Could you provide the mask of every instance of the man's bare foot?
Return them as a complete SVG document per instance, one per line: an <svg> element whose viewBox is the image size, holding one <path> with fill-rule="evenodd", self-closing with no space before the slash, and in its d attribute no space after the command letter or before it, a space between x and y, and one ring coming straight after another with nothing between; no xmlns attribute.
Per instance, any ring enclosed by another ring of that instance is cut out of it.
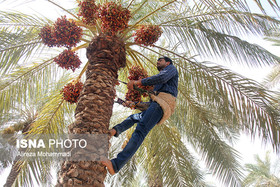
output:
<svg viewBox="0 0 280 187"><path fill-rule="evenodd" d="M102 164L107 167L107 169L112 176L113 174L114 176L115 172L113 168L112 162L109 160L104 160L106 161L101 161Z"/></svg>
<svg viewBox="0 0 280 187"><path fill-rule="evenodd" d="M110 136L114 136L116 134L116 130L114 129L112 129L110 131L109 130Z"/></svg>

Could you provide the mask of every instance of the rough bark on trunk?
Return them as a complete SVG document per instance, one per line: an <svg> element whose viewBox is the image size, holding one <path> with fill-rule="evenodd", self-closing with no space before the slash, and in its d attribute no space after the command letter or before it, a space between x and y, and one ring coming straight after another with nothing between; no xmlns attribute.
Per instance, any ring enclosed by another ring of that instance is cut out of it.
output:
<svg viewBox="0 0 280 187"><path fill-rule="evenodd" d="M153 175L155 176L150 177L152 176L149 176L149 181L148 179L149 182L148 183L149 187L163 187L162 178L158 175Z"/></svg>
<svg viewBox="0 0 280 187"><path fill-rule="evenodd" d="M119 68L124 67L126 62L126 58L125 45L119 38L105 35L101 35L94 38L87 49L87 56L89 63L86 73L86 80L77 104L75 115L75 122L68 127L69 133L78 134L84 134L88 133L93 134L108 134L109 126L109 122L112 114L112 110L114 102L115 91L114 86L117 80ZM58 182L57 186L91 186L98 187L104 186L104 182L107 172L104 166L98 161L91 161L75 162L65 161L62 165L58 178Z"/></svg>
<svg viewBox="0 0 280 187"><path fill-rule="evenodd" d="M13 162L11 170L6 180L6 184L5 182L4 187L11 187L13 185L21 170L21 161L19 161L23 158L20 156L16 156L15 160ZM22 131L22 134L24 134L28 132L30 130L32 122L33 122L33 119L30 119L24 123Z"/></svg>
<svg viewBox="0 0 280 187"><path fill-rule="evenodd" d="M5 182L4 187L10 187L12 186L20 171L20 163L18 162L21 158L21 156L17 156L15 159L10 172L6 180L6 184Z"/></svg>
<svg viewBox="0 0 280 187"><path fill-rule="evenodd" d="M147 154L152 154L153 156L154 157L150 158L148 165L146 167L148 170L148 186L151 187L163 187L163 181L162 174L160 169L157 168L161 167L156 165L160 164L157 162L158 160L157 156L158 157L157 153L153 152L153 153L151 152ZM153 150L153 146L151 146L151 150Z"/></svg>
<svg viewBox="0 0 280 187"><path fill-rule="evenodd" d="M162 177L160 173L160 171L159 171L155 168L154 168L151 166L150 166L148 174L148 186L151 187L163 187L163 181Z"/></svg>

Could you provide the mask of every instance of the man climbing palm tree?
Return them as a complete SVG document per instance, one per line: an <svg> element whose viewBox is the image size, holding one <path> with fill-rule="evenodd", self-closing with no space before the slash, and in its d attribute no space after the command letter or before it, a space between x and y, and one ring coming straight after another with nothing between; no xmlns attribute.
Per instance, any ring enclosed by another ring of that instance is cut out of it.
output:
<svg viewBox="0 0 280 187"><path fill-rule="evenodd" d="M139 86L143 85L146 86L154 86L155 95L151 95L152 101L149 106L148 109L140 113L130 115L128 118L121 123L117 125L110 130L110 134L117 137L121 133L125 131L137 123L137 126L130 139L123 151L118 154L117 157L111 160L103 161L102 162L107 168L112 175L119 171L128 161L135 153L142 143L144 139L149 132L156 124L160 124L170 116L174 112L175 104L175 99L178 93L178 72L173 64L171 59L165 56L159 58L157 62L157 68L160 72L156 75L136 81L131 80L128 84L128 89L133 89L134 85ZM130 101L125 103L126 106L130 104Z"/></svg>

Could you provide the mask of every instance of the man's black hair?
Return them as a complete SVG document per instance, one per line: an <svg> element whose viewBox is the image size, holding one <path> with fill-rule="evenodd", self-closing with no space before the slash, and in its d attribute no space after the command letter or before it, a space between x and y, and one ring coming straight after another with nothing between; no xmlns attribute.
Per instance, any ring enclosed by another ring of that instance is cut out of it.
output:
<svg viewBox="0 0 280 187"><path fill-rule="evenodd" d="M160 59L164 59L166 62L170 62L170 64L172 64L172 60L168 57L166 56L162 56L158 58L158 62Z"/></svg>

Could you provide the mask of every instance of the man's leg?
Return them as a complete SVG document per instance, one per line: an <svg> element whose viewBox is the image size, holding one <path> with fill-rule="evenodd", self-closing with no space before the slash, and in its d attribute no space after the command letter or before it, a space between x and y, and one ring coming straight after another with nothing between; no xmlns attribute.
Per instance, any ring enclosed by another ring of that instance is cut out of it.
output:
<svg viewBox="0 0 280 187"><path fill-rule="evenodd" d="M121 123L113 127L110 131L110 135L118 137L119 135L120 134L125 131L131 127L136 123L137 123L141 120L145 113L145 111L143 111L143 112L135 114L130 115L128 118ZM105 166L106 166L110 174L115 174L115 172L111 161L109 160L104 160L100 162Z"/></svg>
<svg viewBox="0 0 280 187"><path fill-rule="evenodd" d="M122 152L120 152L117 156L117 158L111 160L114 172L118 172L128 161L135 153L142 143L144 139L151 129L159 122L163 115L163 113L162 109L158 103L154 102L152 102L149 108L146 110L133 133L131 138Z"/></svg>
<svg viewBox="0 0 280 187"><path fill-rule="evenodd" d="M144 115L145 111L140 113L130 115L130 116L121 123L116 125L112 128L116 131L114 135L116 137L120 136L118 135L125 131L131 127L136 123L137 123L141 120L143 115Z"/></svg>

